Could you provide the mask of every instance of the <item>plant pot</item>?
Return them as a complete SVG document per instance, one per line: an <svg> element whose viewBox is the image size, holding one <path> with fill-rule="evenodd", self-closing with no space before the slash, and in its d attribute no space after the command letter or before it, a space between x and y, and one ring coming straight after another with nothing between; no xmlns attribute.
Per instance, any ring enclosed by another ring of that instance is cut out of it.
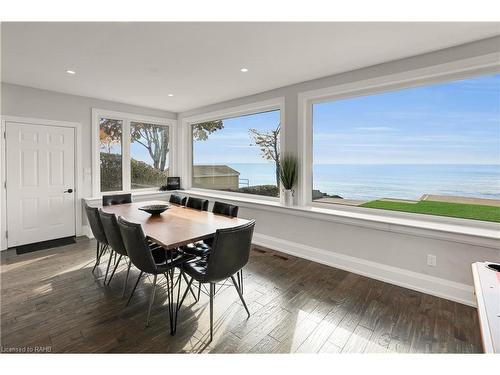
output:
<svg viewBox="0 0 500 375"><path fill-rule="evenodd" d="M288 207L294 206L293 205L293 201L294 191L292 190L286 190L286 189L282 191L283 195L283 204Z"/></svg>

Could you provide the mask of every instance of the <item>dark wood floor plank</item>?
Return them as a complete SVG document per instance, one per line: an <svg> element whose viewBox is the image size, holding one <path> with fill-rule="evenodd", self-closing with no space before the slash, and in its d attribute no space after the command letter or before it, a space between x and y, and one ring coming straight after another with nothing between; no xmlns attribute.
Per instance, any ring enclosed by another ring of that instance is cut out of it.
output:
<svg viewBox="0 0 500 375"><path fill-rule="evenodd" d="M214 340L208 341L209 325L208 297L204 294L198 303L189 294L179 313L179 321L176 336L169 335L169 322L164 281L160 279L149 327L145 327L147 304L152 282L146 278L140 282L130 305L125 307L125 299L120 296L126 267L120 266L110 286L103 283L107 258L92 275L95 252L95 241L78 237L76 244L20 255L7 251L1 253L1 340L3 348L20 347L49 347L51 352L78 353L110 352L121 353L237 353L241 352L260 353L318 352L323 353L356 352L481 352L481 347L476 310L469 307L263 248L255 246L244 272L246 300L252 315L249 319L233 287L223 287L216 295L214 306ZM128 291L140 271L132 267Z"/></svg>

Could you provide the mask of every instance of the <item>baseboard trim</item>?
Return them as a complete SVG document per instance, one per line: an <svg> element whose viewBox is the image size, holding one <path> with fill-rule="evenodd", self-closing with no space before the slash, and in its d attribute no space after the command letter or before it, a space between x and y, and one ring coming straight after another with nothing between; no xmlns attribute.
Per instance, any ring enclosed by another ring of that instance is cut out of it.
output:
<svg viewBox="0 0 500 375"><path fill-rule="evenodd" d="M354 257L328 250L318 248L262 234L255 233L253 239L254 244L330 266L399 286L460 303L471 306L476 306L472 286L403 269L359 258Z"/></svg>
<svg viewBox="0 0 500 375"><path fill-rule="evenodd" d="M465 284L458 283L448 280L411 271L363 259L350 256L336 252L318 248L258 233L255 233L252 242L257 245L330 266L399 286L471 306L476 306L475 299L473 293L473 287ZM93 238L89 225L82 225L82 233L88 237Z"/></svg>

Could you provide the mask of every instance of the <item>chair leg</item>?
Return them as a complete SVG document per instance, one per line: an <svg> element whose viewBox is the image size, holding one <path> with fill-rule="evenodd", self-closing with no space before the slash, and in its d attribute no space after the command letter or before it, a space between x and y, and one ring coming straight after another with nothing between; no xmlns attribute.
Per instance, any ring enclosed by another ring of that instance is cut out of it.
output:
<svg viewBox="0 0 500 375"><path fill-rule="evenodd" d="M235 276L231 276L231 279L235 287L242 302L246 311L247 311L248 317L250 317L250 313L245 301L241 292L237 285L236 281L234 277Z"/></svg>
<svg viewBox="0 0 500 375"><path fill-rule="evenodd" d="M190 283L189 283L187 278L184 272L182 271L184 270L181 270L181 274L185 281L190 285L192 284ZM192 294L194 299L196 300L196 296L192 289L191 288L190 286L189 290L191 291L191 295Z"/></svg>
<svg viewBox="0 0 500 375"><path fill-rule="evenodd" d="M215 292L215 285L214 283L210 283L210 291L209 295L210 299L210 343L213 339L213 300Z"/></svg>
<svg viewBox="0 0 500 375"><path fill-rule="evenodd" d="M110 284L111 280L113 277L119 265L122 258L122 257L121 253L119 257L118 256L118 261L116 263L114 268L113 269L112 274L111 274L109 279L108 280L108 285ZM115 254L116 256L116 251Z"/></svg>
<svg viewBox="0 0 500 375"><path fill-rule="evenodd" d="M141 271L132 291L126 304L126 306L128 306L136 289L137 286L143 274L143 272Z"/></svg>
<svg viewBox="0 0 500 375"><path fill-rule="evenodd" d="M92 270L92 272L94 272L99 263L100 259L100 244L101 243L97 242L96 247L96 259L95 264Z"/></svg>
<svg viewBox="0 0 500 375"><path fill-rule="evenodd" d="M199 282L198 290L198 294L197 296L196 301L197 303L200 299L201 289L201 282Z"/></svg>
<svg viewBox="0 0 500 375"><path fill-rule="evenodd" d="M241 269L240 272L240 289L242 296L244 292L243 289L243 269Z"/></svg>
<svg viewBox="0 0 500 375"><path fill-rule="evenodd" d="M131 266L131 262L129 258L128 265L126 276L124 281L122 295L122 299L125 296L126 288L129 274Z"/></svg>
<svg viewBox="0 0 500 375"><path fill-rule="evenodd" d="M146 327L150 326L149 325L149 322L151 310L154 300L155 296L156 284L157 278L157 274L154 275L153 285L150 297L149 305L148 310L146 322Z"/></svg>
<svg viewBox="0 0 500 375"><path fill-rule="evenodd" d="M99 243L98 243L96 247L97 249L97 255L95 264L93 268L92 272L94 272L96 267L100 264L100 260L101 260L103 255L106 251L107 249L107 245Z"/></svg>
<svg viewBox="0 0 500 375"><path fill-rule="evenodd" d="M113 256L113 251L112 248L109 256L109 258L108 263L105 276L104 280L104 284L106 284L106 281L108 274L110 266Z"/></svg>
<svg viewBox="0 0 500 375"><path fill-rule="evenodd" d="M185 290L183 295L178 305L177 310L179 310L182 305L182 304L190 289L191 285L193 281L192 277L191 280L188 281L188 284L186 290Z"/></svg>

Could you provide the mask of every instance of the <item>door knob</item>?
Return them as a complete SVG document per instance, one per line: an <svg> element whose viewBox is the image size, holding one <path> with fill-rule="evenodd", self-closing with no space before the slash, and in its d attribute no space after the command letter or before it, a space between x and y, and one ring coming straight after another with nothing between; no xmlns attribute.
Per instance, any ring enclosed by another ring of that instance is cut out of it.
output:
<svg viewBox="0 0 500 375"><path fill-rule="evenodd" d="M73 189L69 188L71 189L69 189L63 192L66 193L72 193L73 191Z"/></svg>

